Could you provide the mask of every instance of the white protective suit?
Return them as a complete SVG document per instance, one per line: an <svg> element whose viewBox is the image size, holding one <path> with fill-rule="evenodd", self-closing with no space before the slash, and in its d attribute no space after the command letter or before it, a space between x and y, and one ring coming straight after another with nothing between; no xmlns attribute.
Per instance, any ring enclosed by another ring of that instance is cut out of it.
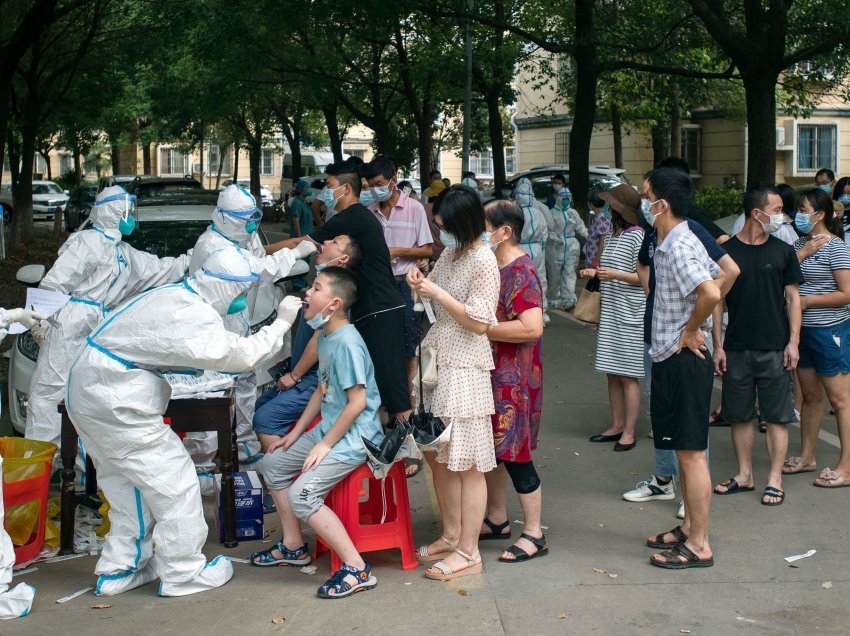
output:
<svg viewBox="0 0 850 636"><path fill-rule="evenodd" d="M5 516L5 508L3 504L3 480L0 476L0 619L8 619L25 617L31 609L35 594L35 589L27 583L21 583L10 590L9 586L13 577L13 567L15 563L15 555L13 543L4 526ZM14 322L19 322L29 329L36 323L37 313L24 309L5 310L0 307L0 342L7 334L7 327ZM2 457L0 457L0 475L2 475Z"/></svg>
<svg viewBox="0 0 850 636"><path fill-rule="evenodd" d="M220 193L217 206L212 213L212 225L200 236L195 245L189 267L190 274L196 272L213 252L224 247L237 246L246 252L252 271L259 273L259 285L271 284L288 274L299 255L299 251L314 251L312 242L304 242L295 250L283 249L268 257L255 229L250 232L246 229L252 223L257 224L262 217L262 212L257 208L254 197L242 186L232 184ZM263 457L259 454L260 445L252 427L256 395L257 378L254 370L237 376L234 384L237 434L240 467L247 467L257 463ZM204 494L212 494L214 490L213 473L215 466L213 460L218 447L215 433L209 432L189 433L184 442L195 464ZM250 324L247 310L236 314L224 315L224 326L230 332L244 337L250 335ZM270 357L278 352L272 350Z"/></svg>
<svg viewBox="0 0 850 636"><path fill-rule="evenodd" d="M272 351L278 350L299 309L301 300L289 296L280 304L277 320L246 339L225 329L222 319L232 302L258 280L243 251L231 246L213 253L198 273L180 283L147 291L117 308L89 337L71 365L67 395L68 412L97 469L99 484L110 504L110 530L95 571L99 576L95 594L115 595L160 578L160 596L182 596L222 586L233 576L231 561L221 556L207 564L202 550L208 531L204 517L199 485L191 459L177 435L162 420L172 392L162 373L203 369L242 374L262 363Z"/></svg>
<svg viewBox="0 0 850 636"><path fill-rule="evenodd" d="M152 254L134 249L123 241L119 228L122 219L132 207L132 198L121 186L112 186L99 193L91 212L92 228L72 234L60 249L57 260L40 284L41 288L70 295L72 299L53 316L58 326L51 326L41 346L31 384L26 424L26 438L60 444L61 420L57 408L65 393L68 368L87 337L108 312L126 300L147 289L184 278L191 255L161 259ZM79 462L82 471L86 463L82 452Z"/></svg>
<svg viewBox="0 0 850 636"><path fill-rule="evenodd" d="M546 298L548 286L545 262L545 246L548 235L549 213L545 205L541 203L534 198L531 181L526 178L520 178L514 193L515 202L522 208L524 219L524 224L520 242L520 246L523 250L532 260L540 278L543 297Z"/></svg>
<svg viewBox="0 0 850 636"><path fill-rule="evenodd" d="M555 204L550 210L549 235L546 244L546 266L549 289L548 294L548 306L568 310L574 307L577 301L575 290L578 264L580 255L580 245L578 237L587 238L588 230L578 213L571 205L571 193L565 186L556 195Z"/></svg>

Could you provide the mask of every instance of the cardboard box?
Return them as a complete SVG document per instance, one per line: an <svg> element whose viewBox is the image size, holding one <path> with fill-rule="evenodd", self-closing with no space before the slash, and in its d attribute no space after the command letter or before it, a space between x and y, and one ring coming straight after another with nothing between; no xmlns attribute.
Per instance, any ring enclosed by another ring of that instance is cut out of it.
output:
<svg viewBox="0 0 850 636"><path fill-rule="evenodd" d="M263 489L259 477L255 471L242 471L233 473L235 489L236 515L236 538L240 541L260 540L264 538ZM218 472L215 476L215 490L216 494L215 521L220 543L224 541L224 532L221 522L223 515L221 476Z"/></svg>

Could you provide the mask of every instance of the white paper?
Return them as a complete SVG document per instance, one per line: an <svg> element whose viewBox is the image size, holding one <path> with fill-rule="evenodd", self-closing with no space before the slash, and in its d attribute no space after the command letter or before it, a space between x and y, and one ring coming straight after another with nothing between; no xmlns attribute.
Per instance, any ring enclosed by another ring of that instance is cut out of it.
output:
<svg viewBox="0 0 850 636"><path fill-rule="evenodd" d="M794 562L806 558L813 556L817 552L814 548L802 554L794 555L783 558L788 562Z"/></svg>
<svg viewBox="0 0 850 636"><path fill-rule="evenodd" d="M27 288L25 308L35 310L48 318L57 312L70 300L70 296L57 292L36 288ZM21 323L13 323L7 331L11 334L17 334L22 333L27 330Z"/></svg>
<svg viewBox="0 0 850 636"><path fill-rule="evenodd" d="M15 577L27 574L38 571L40 569L37 567L30 567L25 569L13 572L13 577Z"/></svg>
<svg viewBox="0 0 850 636"><path fill-rule="evenodd" d="M56 600L56 603L62 604L82 595L94 589L93 587L87 587L73 593L69 595Z"/></svg>
<svg viewBox="0 0 850 636"><path fill-rule="evenodd" d="M425 311L430 323L433 325L436 321L436 319L432 305L429 299L423 297L422 301Z"/></svg>
<svg viewBox="0 0 850 636"><path fill-rule="evenodd" d="M246 558L236 557L226 557L232 562L247 564L250 564L251 562L250 560Z"/></svg>

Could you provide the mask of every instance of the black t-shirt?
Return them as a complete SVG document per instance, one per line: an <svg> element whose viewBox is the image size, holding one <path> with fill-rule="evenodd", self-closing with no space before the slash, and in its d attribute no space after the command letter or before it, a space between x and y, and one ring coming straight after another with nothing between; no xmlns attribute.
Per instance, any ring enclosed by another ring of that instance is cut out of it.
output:
<svg viewBox="0 0 850 636"><path fill-rule="evenodd" d="M722 246L740 268L740 273L726 297L729 318L723 347L732 351L753 350L783 351L787 345L790 333L786 310L785 286L804 282L799 263L793 248L783 241L772 236L763 244L755 245L746 244L734 236Z"/></svg>
<svg viewBox="0 0 850 636"><path fill-rule="evenodd" d="M362 249L362 259L359 266L349 268L357 280L358 288L357 301L351 308L352 322L380 311L404 306L404 301L395 283L391 268L389 252L380 223L368 209L357 202L335 215L323 226L312 231L309 236L313 241L320 244L339 235L347 235L357 241Z"/></svg>
<svg viewBox="0 0 850 636"><path fill-rule="evenodd" d="M686 216L700 224L715 239L719 238L727 233L710 219L710 218L704 211L697 207L692 201L690 207L686 214Z"/></svg>

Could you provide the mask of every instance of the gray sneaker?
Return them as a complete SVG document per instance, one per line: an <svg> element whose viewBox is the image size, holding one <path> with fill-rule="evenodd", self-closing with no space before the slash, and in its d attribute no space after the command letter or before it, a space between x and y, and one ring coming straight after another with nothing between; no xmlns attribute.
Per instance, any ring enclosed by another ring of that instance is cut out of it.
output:
<svg viewBox="0 0 850 636"><path fill-rule="evenodd" d="M649 480L638 483L634 489L623 494L623 499L633 502L641 502L653 500L671 500L675 498L674 488L672 479L668 484L659 484L655 475L652 475Z"/></svg>

